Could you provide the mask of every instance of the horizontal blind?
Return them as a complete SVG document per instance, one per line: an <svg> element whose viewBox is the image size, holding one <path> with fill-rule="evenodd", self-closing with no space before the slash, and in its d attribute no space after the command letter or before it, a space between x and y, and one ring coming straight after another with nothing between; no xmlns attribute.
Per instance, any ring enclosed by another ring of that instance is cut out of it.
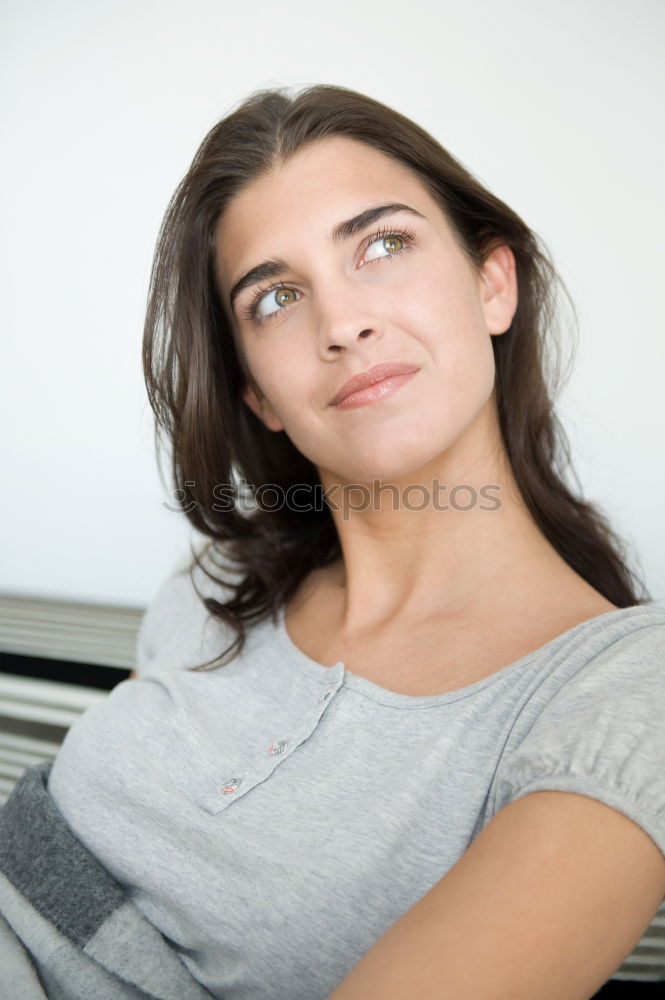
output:
<svg viewBox="0 0 665 1000"><path fill-rule="evenodd" d="M0 673L0 801L5 801L15 783L26 768L39 760L54 758L67 730L85 709L105 699L109 692L71 684ZM40 735L45 731L59 733L59 739L45 739Z"/></svg>
<svg viewBox="0 0 665 1000"><path fill-rule="evenodd" d="M612 974L612 979L635 980L648 982L663 981L663 992L665 996L665 900L657 912L649 927L633 951L627 958L616 972Z"/></svg>
<svg viewBox="0 0 665 1000"><path fill-rule="evenodd" d="M8 798L15 784L27 768L40 761L54 759L61 743L29 736L21 735L4 731L0 725L0 806Z"/></svg>
<svg viewBox="0 0 665 1000"><path fill-rule="evenodd" d="M5 652L108 666L132 670L134 665L136 635L144 610L140 608L22 597L11 595L0 595L0 650Z"/></svg>
<svg viewBox="0 0 665 1000"><path fill-rule="evenodd" d="M129 670L134 669L136 637L144 608L45 599L4 594L0 596L0 653ZM84 710L107 697L108 690L0 671L0 803L4 802L25 769L40 760L54 759L68 729Z"/></svg>
<svg viewBox="0 0 665 1000"><path fill-rule="evenodd" d="M25 720L48 725L68 728L86 708L106 698L108 692L71 684L21 676L4 673L0 673L0 713L5 717Z"/></svg>

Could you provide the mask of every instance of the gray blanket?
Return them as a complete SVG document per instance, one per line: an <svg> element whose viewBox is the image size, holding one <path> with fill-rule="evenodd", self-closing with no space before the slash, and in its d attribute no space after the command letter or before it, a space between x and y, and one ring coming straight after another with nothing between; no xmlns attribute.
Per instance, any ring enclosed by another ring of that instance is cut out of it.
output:
<svg viewBox="0 0 665 1000"><path fill-rule="evenodd" d="M210 1000L212 995L193 978L170 942L148 921L127 897L123 889L74 836L48 794L46 785L51 761L32 765L19 780L0 812L0 1000L137 1000L144 997L171 1000Z"/></svg>

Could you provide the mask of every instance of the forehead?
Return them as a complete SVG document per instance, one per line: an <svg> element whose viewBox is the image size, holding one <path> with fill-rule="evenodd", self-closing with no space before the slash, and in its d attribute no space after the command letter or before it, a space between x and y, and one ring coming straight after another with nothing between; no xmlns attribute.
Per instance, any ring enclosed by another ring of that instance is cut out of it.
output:
<svg viewBox="0 0 665 1000"><path fill-rule="evenodd" d="M362 142L344 137L336 136L315 141L301 150L287 163L249 183L229 204L220 218L217 229L217 256L220 279L225 295L239 274L266 256L278 253L288 258L303 238L326 239L336 224L371 206L399 201L410 205L432 218L438 207L420 179L403 164Z"/></svg>
<svg viewBox="0 0 665 1000"><path fill-rule="evenodd" d="M405 165L380 151L359 141L340 136L334 136L314 141L297 152L292 159L253 181L236 196L225 212L225 224L235 224L248 214L256 203L268 203L281 195L293 197L296 193L301 201L306 197L323 196L325 204L329 199L325 196L342 191L373 193L377 184L397 184L425 193L425 189L418 179Z"/></svg>

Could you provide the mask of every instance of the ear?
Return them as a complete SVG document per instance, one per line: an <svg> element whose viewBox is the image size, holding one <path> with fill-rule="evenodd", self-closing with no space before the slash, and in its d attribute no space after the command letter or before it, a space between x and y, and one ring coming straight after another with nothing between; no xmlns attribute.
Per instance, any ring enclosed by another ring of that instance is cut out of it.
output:
<svg viewBox="0 0 665 1000"><path fill-rule="evenodd" d="M518 298L516 264L512 250L506 244L500 244L489 254L482 266L480 279L482 307L490 335L498 335L507 331L511 325L517 306Z"/></svg>
<svg viewBox="0 0 665 1000"><path fill-rule="evenodd" d="M270 430L275 431L279 431L284 429L283 425L266 399L257 387L246 385L242 392L242 397L246 404L265 425Z"/></svg>

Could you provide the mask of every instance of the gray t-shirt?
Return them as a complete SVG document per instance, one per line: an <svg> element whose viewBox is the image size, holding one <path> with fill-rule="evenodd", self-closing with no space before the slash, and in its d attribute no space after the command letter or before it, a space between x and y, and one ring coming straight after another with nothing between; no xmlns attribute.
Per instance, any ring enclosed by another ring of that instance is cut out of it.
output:
<svg viewBox="0 0 665 1000"><path fill-rule="evenodd" d="M324 1000L390 926L441 879L500 808L527 793L547 788L581 793L607 803L639 824L665 852L665 608L637 606L603 614L570 630L489 677L453 692L418 697L393 692L336 665L315 663L292 643L280 614L278 628L269 620L251 628L243 655L210 673L183 670L226 648L233 634L207 612L182 570L165 581L143 618L138 645L138 679L121 682L105 701L88 709L70 729L52 769L48 790L75 834L124 886L139 909L173 942L191 973L218 998L236 1000ZM663 954L637 972L625 961L615 978L665 978ZM196 583L206 593L224 594L199 573Z"/></svg>

